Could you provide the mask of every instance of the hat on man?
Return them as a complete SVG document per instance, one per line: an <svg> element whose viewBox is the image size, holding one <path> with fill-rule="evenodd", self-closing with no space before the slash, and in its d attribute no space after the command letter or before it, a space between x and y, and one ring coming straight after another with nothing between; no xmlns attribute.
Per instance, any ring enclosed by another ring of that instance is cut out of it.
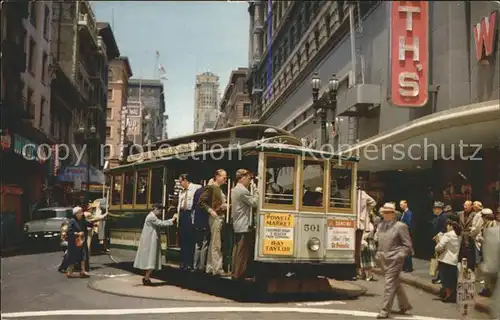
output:
<svg viewBox="0 0 500 320"><path fill-rule="evenodd" d="M73 215L75 215L81 211L83 211L82 207L78 206L74 207L72 211L73 211Z"/></svg>
<svg viewBox="0 0 500 320"><path fill-rule="evenodd" d="M152 208L155 209L164 209L165 207L160 203L156 203L154 204L153 204Z"/></svg>
<svg viewBox="0 0 500 320"><path fill-rule="evenodd" d="M433 208L438 208L443 209L445 207L444 203L443 203L439 201L435 201L433 205Z"/></svg>
<svg viewBox="0 0 500 320"><path fill-rule="evenodd" d="M483 210L482 208L481 214L484 216L494 216L494 214L492 210L488 208L484 208Z"/></svg>
<svg viewBox="0 0 500 320"><path fill-rule="evenodd" d="M383 207L381 207L379 211L382 213L395 213L396 209L395 205L396 204L387 202L387 203L384 204Z"/></svg>
<svg viewBox="0 0 500 320"><path fill-rule="evenodd" d="M459 222L458 216L454 215L449 215L448 217L448 221Z"/></svg>
<svg viewBox="0 0 500 320"><path fill-rule="evenodd" d="M447 212L451 212L452 210L452 206L451 205L447 205L444 207L444 211Z"/></svg>

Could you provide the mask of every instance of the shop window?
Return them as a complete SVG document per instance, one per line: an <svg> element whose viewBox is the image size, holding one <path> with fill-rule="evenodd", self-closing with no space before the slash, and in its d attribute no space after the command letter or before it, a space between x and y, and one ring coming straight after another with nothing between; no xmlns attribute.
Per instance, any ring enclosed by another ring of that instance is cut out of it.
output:
<svg viewBox="0 0 500 320"><path fill-rule="evenodd" d="M295 181L295 168L296 162L295 157L290 157L266 156L266 181L265 204L294 205Z"/></svg>
<svg viewBox="0 0 500 320"><path fill-rule="evenodd" d="M243 109L243 115L244 117L248 117L250 116L251 106L250 104L244 104Z"/></svg>
<svg viewBox="0 0 500 320"><path fill-rule="evenodd" d="M124 177L123 190L123 205L133 205L134 189L135 182L134 184L135 173L133 172L127 172L129 173L125 173Z"/></svg>
<svg viewBox="0 0 500 320"><path fill-rule="evenodd" d="M113 177L113 181L111 193L111 205L120 205L121 201L122 188L122 184L123 180L122 179L122 175L117 175Z"/></svg>
<svg viewBox="0 0 500 320"><path fill-rule="evenodd" d="M137 171L137 180L135 200L135 204L138 205L146 205L147 203L147 197L149 174L149 170L145 170L141 171Z"/></svg>
<svg viewBox="0 0 500 320"><path fill-rule="evenodd" d="M352 208L352 164L341 161L332 161L331 174L330 199L330 207L348 209Z"/></svg>
<svg viewBox="0 0 500 320"><path fill-rule="evenodd" d="M150 199L150 203L163 203L163 195L164 175L164 171L163 167L159 167L157 168L152 168L151 171L151 178Z"/></svg>
<svg viewBox="0 0 500 320"><path fill-rule="evenodd" d="M324 165L324 161L312 160L304 160L303 165L302 180L302 185L304 189L302 195L303 195L302 202L302 206L324 208L323 198L324 200L324 171L325 167Z"/></svg>

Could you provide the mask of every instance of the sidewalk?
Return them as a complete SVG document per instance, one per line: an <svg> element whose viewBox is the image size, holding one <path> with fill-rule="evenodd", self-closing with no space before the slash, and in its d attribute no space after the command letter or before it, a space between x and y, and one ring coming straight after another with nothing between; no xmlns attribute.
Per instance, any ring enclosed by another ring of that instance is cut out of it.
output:
<svg viewBox="0 0 500 320"><path fill-rule="evenodd" d="M414 271L411 273L401 273L401 281L406 284L420 289L433 294L438 295L440 290L441 286L437 284L433 284L432 281L433 277L429 275L430 262L425 260L413 258L413 265ZM488 305L489 302L487 298L480 296L477 293L476 298L476 302L475 309L481 312L488 313L489 308ZM382 275L382 271L376 267L373 272L379 275Z"/></svg>

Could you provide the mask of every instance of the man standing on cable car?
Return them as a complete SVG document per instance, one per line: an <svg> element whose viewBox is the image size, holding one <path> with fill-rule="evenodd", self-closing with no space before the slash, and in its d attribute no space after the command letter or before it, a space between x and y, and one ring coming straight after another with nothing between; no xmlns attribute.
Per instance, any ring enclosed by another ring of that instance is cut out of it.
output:
<svg viewBox="0 0 500 320"><path fill-rule="evenodd" d="M179 178L179 182L183 189L179 193L178 209L179 217L179 236L181 260L181 269L186 270L193 270L194 248L194 225L193 227L194 213L193 199L195 193L201 186L190 182L189 179L188 174L181 174Z"/></svg>
<svg viewBox="0 0 500 320"><path fill-rule="evenodd" d="M252 209L257 207L258 201L258 195L250 173L247 169L238 169L236 175L237 185L231 190L231 213L233 228L235 235L232 256L232 278L239 280L245 279L248 263L251 257L254 239L253 228ZM250 186L252 191L248 190Z"/></svg>

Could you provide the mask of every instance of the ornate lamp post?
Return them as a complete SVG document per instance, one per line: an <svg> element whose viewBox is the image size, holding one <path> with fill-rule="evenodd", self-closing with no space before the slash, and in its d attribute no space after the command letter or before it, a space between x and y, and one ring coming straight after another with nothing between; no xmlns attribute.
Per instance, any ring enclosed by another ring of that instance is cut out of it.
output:
<svg viewBox="0 0 500 320"><path fill-rule="evenodd" d="M313 100L313 104L315 115L313 119L313 123L316 124L319 115L321 119L321 125L322 143L329 141L329 136L327 132L327 120L328 112L331 111L331 122L334 127L335 123L335 111L337 107L337 93L339 81L334 73L329 81L328 91L326 95L320 98L321 79L316 71L312 77L311 81Z"/></svg>

